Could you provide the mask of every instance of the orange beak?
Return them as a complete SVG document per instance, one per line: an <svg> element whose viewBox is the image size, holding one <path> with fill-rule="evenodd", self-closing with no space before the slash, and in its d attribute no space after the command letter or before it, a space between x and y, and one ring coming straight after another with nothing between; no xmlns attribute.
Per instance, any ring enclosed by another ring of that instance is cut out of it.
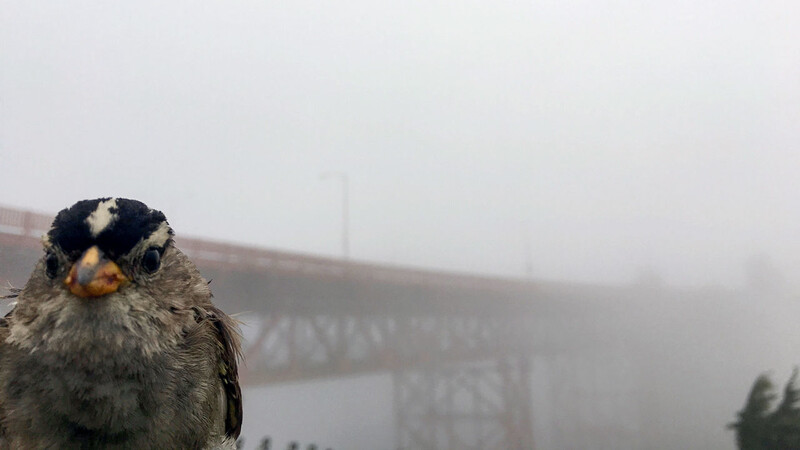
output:
<svg viewBox="0 0 800 450"><path fill-rule="evenodd" d="M82 298L103 296L117 291L120 286L128 281L127 277L122 273L118 265L105 257L102 251L97 246L93 246L85 251L78 261L72 266L64 282L73 294Z"/></svg>

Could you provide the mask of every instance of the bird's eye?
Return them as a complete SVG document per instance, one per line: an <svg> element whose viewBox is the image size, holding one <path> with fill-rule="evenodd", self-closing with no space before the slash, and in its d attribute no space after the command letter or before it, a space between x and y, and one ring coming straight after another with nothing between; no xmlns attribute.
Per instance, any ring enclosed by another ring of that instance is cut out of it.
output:
<svg viewBox="0 0 800 450"><path fill-rule="evenodd" d="M153 273L159 269L160 265L160 252L155 248L151 248L146 251L143 257L142 262L142 267L149 273Z"/></svg>
<svg viewBox="0 0 800 450"><path fill-rule="evenodd" d="M49 278L55 278L58 272L59 268L59 261L57 256L53 253L48 253L45 259L46 273Z"/></svg>

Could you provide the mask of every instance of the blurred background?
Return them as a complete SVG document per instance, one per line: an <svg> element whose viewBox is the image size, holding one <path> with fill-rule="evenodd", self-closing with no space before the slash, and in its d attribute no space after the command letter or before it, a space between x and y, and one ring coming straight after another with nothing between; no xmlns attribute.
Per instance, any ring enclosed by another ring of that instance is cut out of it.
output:
<svg viewBox="0 0 800 450"><path fill-rule="evenodd" d="M0 10L0 281L23 285L38 255L36 240L56 212L80 199L113 196L136 198L166 213L182 246L212 283L218 303L245 322L245 449L269 434L277 447L291 440L339 449L508 448L564 449L569 448L735 448L734 432L727 430L757 374L770 371L783 380L800 361L798 332L800 251L797 171L800 166L800 5L789 1L621 2L572 1L242 2L68 2L3 2Z"/></svg>

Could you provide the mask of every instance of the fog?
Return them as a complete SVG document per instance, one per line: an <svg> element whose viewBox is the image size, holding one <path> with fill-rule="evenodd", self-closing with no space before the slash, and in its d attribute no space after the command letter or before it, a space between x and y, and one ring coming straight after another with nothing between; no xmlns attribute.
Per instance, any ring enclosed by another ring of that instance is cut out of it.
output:
<svg viewBox="0 0 800 450"><path fill-rule="evenodd" d="M733 434L724 430L759 371L774 370L779 383L800 360L792 348L798 337L788 317L796 308L800 254L797 170L800 165L800 4L793 2L601 2L591 1L417 2L200 2L110 1L101 3L69 0L60 2L2 2L0 15L0 204L52 214L82 198L115 196L135 198L165 212L176 233L320 256L341 257L342 189L338 179L320 177L332 171L346 174L349 182L349 254L358 261L509 278L624 285L640 283L691 290L712 289L735 293L744 304L762 298L754 289L767 289L775 299L754 330L770 329L757 342L777 346L771 354L756 346L719 362L740 360L729 417L709 420L715 437L695 448L733 448ZM287 414L273 414L258 435L270 434L271 423L286 437L363 449L376 433L393 443L390 397L383 388L392 384L380 375L370 375L378 405L364 404L360 415L339 409L343 423L331 423L315 435L285 403L297 396L347 398L357 382L344 380L257 389L257 395ZM725 337L759 308L744 306L716 325ZM369 430L357 428L367 415L379 423ZM536 435L547 435L547 422L535 422ZM688 343L682 342L665 353L680 354ZM665 324L661 342L675 342Z"/></svg>

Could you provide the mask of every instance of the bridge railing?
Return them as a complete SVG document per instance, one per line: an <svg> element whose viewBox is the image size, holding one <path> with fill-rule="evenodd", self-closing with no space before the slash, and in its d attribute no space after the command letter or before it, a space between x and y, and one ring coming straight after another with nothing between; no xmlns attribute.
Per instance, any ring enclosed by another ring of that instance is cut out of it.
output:
<svg viewBox="0 0 800 450"><path fill-rule="evenodd" d="M31 237L39 237L49 229L53 218L52 216L16 209L0 207L0 232Z"/></svg>
<svg viewBox="0 0 800 450"><path fill-rule="evenodd" d="M485 289L494 286L508 288L510 283L517 283L521 286L530 284L524 281L508 280L499 280L494 278L429 271L364 263L271 250L194 238L178 237L176 241L183 252L190 256L196 262L210 263L215 266L235 270L292 272L315 276L362 279L410 285L436 285L469 289L480 288Z"/></svg>
<svg viewBox="0 0 800 450"><path fill-rule="evenodd" d="M525 280L504 279L464 274L458 274L369 263L347 261L339 259L314 256L196 238L179 236L176 240L180 248L197 263L233 271L274 271L329 278L343 278L409 285L437 286L464 289L502 290L517 289L529 289L533 283ZM54 216L13 208L0 206L0 233L34 238L38 238L48 231ZM23 244L27 246L39 244L35 240L27 239Z"/></svg>

